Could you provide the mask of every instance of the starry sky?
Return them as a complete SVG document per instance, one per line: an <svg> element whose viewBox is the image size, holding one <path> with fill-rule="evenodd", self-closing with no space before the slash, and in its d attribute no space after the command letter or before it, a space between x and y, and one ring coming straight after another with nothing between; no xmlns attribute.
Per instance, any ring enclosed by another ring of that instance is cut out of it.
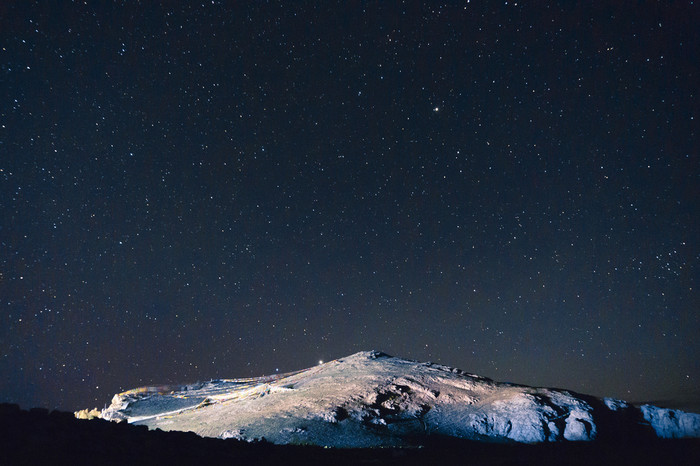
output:
<svg viewBox="0 0 700 466"><path fill-rule="evenodd" d="M1 2L0 20L0 401L68 410L107 405L114 393L139 386L253 376L294 370L373 348L406 358L442 363L499 380L700 409L700 280L699 159L700 6L691 2L530 2L465 0L445 3L393 2Z"/></svg>

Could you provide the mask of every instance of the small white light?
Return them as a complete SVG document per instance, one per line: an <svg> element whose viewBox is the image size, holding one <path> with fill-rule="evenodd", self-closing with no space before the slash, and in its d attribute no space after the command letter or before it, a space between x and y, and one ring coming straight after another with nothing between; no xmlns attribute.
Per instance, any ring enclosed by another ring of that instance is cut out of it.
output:
<svg viewBox="0 0 700 466"><path fill-rule="evenodd" d="M320 365L323 364L323 360L319 360L318 364Z"/></svg>

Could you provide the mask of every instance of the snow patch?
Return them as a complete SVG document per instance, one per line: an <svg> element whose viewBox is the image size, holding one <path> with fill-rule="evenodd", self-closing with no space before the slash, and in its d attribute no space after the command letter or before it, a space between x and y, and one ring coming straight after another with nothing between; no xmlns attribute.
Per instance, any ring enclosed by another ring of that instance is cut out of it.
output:
<svg viewBox="0 0 700 466"><path fill-rule="evenodd" d="M662 438L667 438L700 437L700 414L688 413L681 411L657 407L650 405L643 405L641 408L644 418L652 427L658 436Z"/></svg>
<svg viewBox="0 0 700 466"><path fill-rule="evenodd" d="M620 400L607 397L603 399L604 404L612 411L617 411L629 408L629 404L627 402Z"/></svg>

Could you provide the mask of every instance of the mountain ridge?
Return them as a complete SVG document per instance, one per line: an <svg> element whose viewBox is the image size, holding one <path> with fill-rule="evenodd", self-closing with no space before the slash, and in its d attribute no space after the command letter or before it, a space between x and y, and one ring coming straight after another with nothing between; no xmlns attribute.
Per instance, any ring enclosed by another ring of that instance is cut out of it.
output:
<svg viewBox="0 0 700 466"><path fill-rule="evenodd" d="M700 437L700 415L646 405L639 407L611 398L599 398L562 389L542 388L497 381L444 365L398 358L375 350L364 351L298 371L255 378L237 379L218 379L198 384L143 387L115 395L110 406L100 413L101 418L167 430L190 431L205 437L232 438L243 440L265 439L276 444L303 444L355 448L422 444L430 435L498 443L538 443L572 441L590 441L606 438L669 438Z"/></svg>

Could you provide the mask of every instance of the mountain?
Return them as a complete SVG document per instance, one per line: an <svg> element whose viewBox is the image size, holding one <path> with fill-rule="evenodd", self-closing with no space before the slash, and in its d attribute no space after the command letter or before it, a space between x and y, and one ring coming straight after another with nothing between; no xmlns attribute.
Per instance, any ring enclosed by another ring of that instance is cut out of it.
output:
<svg viewBox="0 0 700 466"><path fill-rule="evenodd" d="M189 385L138 388L115 395L110 406L98 414L102 419L127 422L168 431L192 431L204 437L233 438L249 441L263 439L276 444L297 444L355 448L420 445L432 438L456 438L489 442L542 443L546 442L700 437L700 415L646 405L637 407L620 400L583 395L560 389L538 388L499 382L441 365L405 360L374 351L359 353L300 371L249 379L224 379Z"/></svg>

